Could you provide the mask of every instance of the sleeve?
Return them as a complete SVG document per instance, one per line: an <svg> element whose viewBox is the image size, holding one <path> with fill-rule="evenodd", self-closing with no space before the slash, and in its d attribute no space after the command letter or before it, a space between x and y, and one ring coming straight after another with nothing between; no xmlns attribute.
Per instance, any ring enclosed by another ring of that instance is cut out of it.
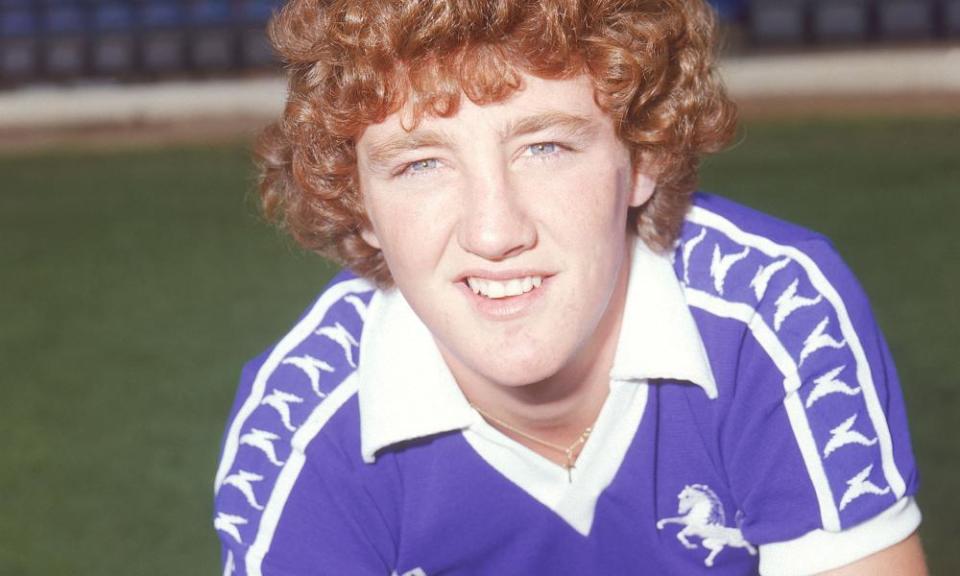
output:
<svg viewBox="0 0 960 576"><path fill-rule="evenodd" d="M388 478L376 484L373 471L361 462L355 385L326 383L323 397L314 394L309 381L295 366L269 360L271 354L265 354L245 365L223 441L220 464L216 474L213 524L221 543L223 575L278 576L334 575L383 576L390 574L397 550L387 521L396 516L383 514L393 499Z"/></svg>
<svg viewBox="0 0 960 576"><path fill-rule="evenodd" d="M395 547L381 511L351 463L333 449L316 449L312 447L304 454L294 450L285 464L256 522L256 531L234 532L219 530L223 551L224 574L241 575L284 576L329 575L385 576L391 573L391 565ZM228 504L218 502L218 508L225 508ZM250 534L249 539L243 540L242 534Z"/></svg>
<svg viewBox="0 0 960 576"><path fill-rule="evenodd" d="M759 546L761 575L814 574L850 563L903 540L917 528L921 517L913 498L917 488L917 476L899 381L890 355L863 290L829 243L819 238L771 256L771 276L740 347L735 388L721 438L725 467L731 490L741 509L741 529L746 539Z"/></svg>
<svg viewBox="0 0 960 576"><path fill-rule="evenodd" d="M338 574L389 575L397 551L393 540L396 514L385 516L381 512L396 501L389 489L396 485L391 476L379 482L361 461L355 368L352 361L362 324L360 297L369 292L368 286L340 275L279 342L244 367L221 447L221 456L215 479L214 526L222 545L223 575L290 576ZM323 332L324 327L336 333L336 339Z"/></svg>

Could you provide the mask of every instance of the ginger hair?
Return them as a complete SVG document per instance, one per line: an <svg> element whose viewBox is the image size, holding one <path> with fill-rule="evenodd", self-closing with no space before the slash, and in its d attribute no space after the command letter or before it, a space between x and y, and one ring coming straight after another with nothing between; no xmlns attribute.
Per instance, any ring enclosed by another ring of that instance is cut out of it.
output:
<svg viewBox="0 0 960 576"><path fill-rule="evenodd" d="M269 24L270 39L289 71L288 99L281 118L262 133L257 146L263 212L291 234L301 246L333 260L384 286L393 283L381 252L361 239L361 230L369 225L358 184L355 144L366 127L411 104L416 115L455 115L462 95L479 104L501 101L522 87L521 72L545 78L568 78L587 73L593 80L598 105L613 117L618 136L631 151L633 163L651 163L658 177L657 190L645 205L630 211L630 225L651 248L665 252L673 247L696 187L698 162L704 154L721 150L735 134L736 112L714 70L715 23L711 10L700 0L291 0Z"/></svg>

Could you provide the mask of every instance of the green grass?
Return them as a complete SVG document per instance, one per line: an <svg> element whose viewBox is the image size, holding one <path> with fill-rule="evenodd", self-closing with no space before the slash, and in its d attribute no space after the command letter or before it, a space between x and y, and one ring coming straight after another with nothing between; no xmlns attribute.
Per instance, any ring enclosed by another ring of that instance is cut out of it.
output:
<svg viewBox="0 0 960 576"><path fill-rule="evenodd" d="M220 436L241 364L283 334L333 269L299 252L258 219L252 197L252 171L243 145L146 149L120 152L49 152L0 158L0 383L5 395L0 407L0 495L0 575L209 574L217 572L218 548L210 523L212 486ZM960 476L960 440L950 427L960 413L960 356L953 350L960 341L960 306L952 288L960 283L960 239L953 222L960 209L959 119L769 122L747 125L738 147L705 163L703 186L831 235L865 285L894 352L904 384L923 481L920 500L926 515L923 533L934 574L960 574L960 554L955 546L960 499L953 495Z"/></svg>
<svg viewBox="0 0 960 576"><path fill-rule="evenodd" d="M258 220L250 198L252 177L247 154L240 146L215 149L192 148L122 153L64 153L0 159L0 258L2 273L0 348L4 401L0 406L0 451L5 456L0 476L3 510L0 514L0 575L176 575L216 573L219 550L210 526L212 482L222 428L242 362L265 348L296 316L333 269L299 254Z"/></svg>

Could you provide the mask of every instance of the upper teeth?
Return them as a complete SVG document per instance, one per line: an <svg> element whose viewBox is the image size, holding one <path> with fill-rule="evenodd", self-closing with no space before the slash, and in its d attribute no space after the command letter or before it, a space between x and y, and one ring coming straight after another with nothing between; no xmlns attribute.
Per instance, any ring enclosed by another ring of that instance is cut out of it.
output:
<svg viewBox="0 0 960 576"><path fill-rule="evenodd" d="M516 278L505 281L501 281L471 277L467 277L467 283L474 293L480 295L493 299L516 296L526 293L540 286L542 282L542 276L528 276L521 278Z"/></svg>

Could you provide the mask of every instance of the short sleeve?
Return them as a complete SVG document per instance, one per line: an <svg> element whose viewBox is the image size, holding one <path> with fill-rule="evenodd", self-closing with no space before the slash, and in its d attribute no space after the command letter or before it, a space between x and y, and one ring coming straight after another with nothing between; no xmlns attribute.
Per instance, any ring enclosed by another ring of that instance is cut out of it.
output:
<svg viewBox="0 0 960 576"><path fill-rule="evenodd" d="M221 542L223 575L288 576L337 574L390 575L396 554L394 510L388 515L382 512L395 502L393 477L361 462L355 360L369 284L348 279L334 282L275 346L245 365L223 439L220 462L216 474L213 525Z"/></svg>
<svg viewBox="0 0 960 576"><path fill-rule="evenodd" d="M384 576L391 573L390 565L395 554L394 544L384 518L373 497L367 491L359 470L333 447L324 445L327 439L320 438L303 454L293 450L258 519L258 529L249 542L238 541L229 530L219 530L223 550L224 572L236 575L290 576L355 574L359 576ZM225 501L220 509L230 505Z"/></svg>
<svg viewBox="0 0 960 576"><path fill-rule="evenodd" d="M876 323L864 291L828 241L816 239L771 255L758 269L756 278L764 280L763 293L742 339L736 372L735 397L725 418L721 449L732 493L741 509L744 538L759 545L762 575L811 574L850 563L904 539L915 530L921 518L912 497L917 487L917 477L899 380L889 351Z"/></svg>

